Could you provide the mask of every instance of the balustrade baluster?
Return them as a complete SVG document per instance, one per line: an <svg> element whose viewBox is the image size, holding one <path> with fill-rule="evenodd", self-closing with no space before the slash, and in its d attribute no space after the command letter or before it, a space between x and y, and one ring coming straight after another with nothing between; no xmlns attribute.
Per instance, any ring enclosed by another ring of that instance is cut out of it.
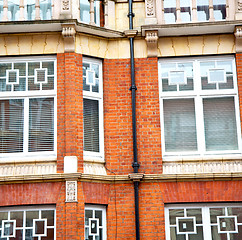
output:
<svg viewBox="0 0 242 240"><path fill-rule="evenodd" d="M229 7L229 0L226 0L226 20L230 20ZM231 20L232 20L232 19L231 18Z"/></svg>
<svg viewBox="0 0 242 240"><path fill-rule="evenodd" d="M4 0L3 5L3 16L2 21L8 21L8 0Z"/></svg>
<svg viewBox="0 0 242 240"><path fill-rule="evenodd" d="M176 0L176 12L177 18L176 22L179 23L181 22L181 11L180 4L180 0Z"/></svg>
<svg viewBox="0 0 242 240"><path fill-rule="evenodd" d="M161 17L161 24L165 24L165 16L164 5L164 1L162 0L161 3L161 10L162 8ZM157 17L158 17L158 16L157 15Z"/></svg>
<svg viewBox="0 0 242 240"><path fill-rule="evenodd" d="M25 20L24 15L24 0L20 0L19 7L20 8L19 15L19 20L22 21L20 20Z"/></svg>
<svg viewBox="0 0 242 240"><path fill-rule="evenodd" d="M108 0L104 0L104 27L107 28L108 28Z"/></svg>
<svg viewBox="0 0 242 240"><path fill-rule="evenodd" d="M35 20L40 20L41 19L40 16L40 0L35 0Z"/></svg>
<svg viewBox="0 0 242 240"><path fill-rule="evenodd" d="M214 15L213 0L209 0L209 21L215 21Z"/></svg>
<svg viewBox="0 0 242 240"><path fill-rule="evenodd" d="M193 22L197 22L198 21L197 12L197 0L192 0L192 20Z"/></svg>
<svg viewBox="0 0 242 240"><path fill-rule="evenodd" d="M95 19L94 4L94 0L90 0L90 23L88 24L93 25L95 25Z"/></svg>

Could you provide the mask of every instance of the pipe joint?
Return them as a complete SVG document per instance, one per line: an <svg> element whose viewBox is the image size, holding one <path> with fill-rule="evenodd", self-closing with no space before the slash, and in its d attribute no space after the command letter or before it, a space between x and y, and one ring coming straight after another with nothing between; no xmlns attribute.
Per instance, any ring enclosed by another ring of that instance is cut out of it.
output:
<svg viewBox="0 0 242 240"><path fill-rule="evenodd" d="M129 17L135 17L135 14L131 12L129 12L127 16L127 17L131 18Z"/></svg>
<svg viewBox="0 0 242 240"><path fill-rule="evenodd" d="M133 91L131 90L137 90L137 88L134 84L133 86L131 86L129 90Z"/></svg>

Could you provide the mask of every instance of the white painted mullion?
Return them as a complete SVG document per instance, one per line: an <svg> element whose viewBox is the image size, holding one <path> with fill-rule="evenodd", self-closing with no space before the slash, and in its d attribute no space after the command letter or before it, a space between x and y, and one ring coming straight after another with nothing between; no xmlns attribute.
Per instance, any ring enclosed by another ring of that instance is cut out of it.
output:
<svg viewBox="0 0 242 240"><path fill-rule="evenodd" d="M200 67L200 63L199 61L195 61L194 64L194 70L195 68L194 75L194 90L196 94L196 97L194 98L195 110L196 125L197 135L197 142L198 152L201 154L205 152L205 140L204 123L203 108L203 104L202 99L200 95L202 87L201 80Z"/></svg>
<svg viewBox="0 0 242 240"><path fill-rule="evenodd" d="M208 240L212 240L212 235L210 223L210 218L209 207L203 207L202 209L202 213L203 227L203 231L204 239Z"/></svg>
<svg viewBox="0 0 242 240"><path fill-rule="evenodd" d="M24 130L23 147L23 151L24 153L28 153L28 149L29 135L29 98L24 98Z"/></svg>

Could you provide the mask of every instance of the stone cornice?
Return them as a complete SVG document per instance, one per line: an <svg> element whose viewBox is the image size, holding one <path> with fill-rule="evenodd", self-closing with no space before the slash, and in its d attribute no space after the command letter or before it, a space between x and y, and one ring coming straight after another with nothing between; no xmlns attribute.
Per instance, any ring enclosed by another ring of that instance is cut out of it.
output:
<svg viewBox="0 0 242 240"><path fill-rule="evenodd" d="M62 173L55 174L35 175L8 176L4 176L0 177L0 185L7 184L25 183L48 182L62 182L70 180L76 180L80 182L88 182L111 183L129 183L133 182L133 178L130 178L130 174L128 175L96 175L76 173L70 173L66 174ZM138 178L142 182L171 182L194 181L192 182L201 181L225 181L242 180L242 172L237 173L218 173L184 174L141 174L142 178Z"/></svg>

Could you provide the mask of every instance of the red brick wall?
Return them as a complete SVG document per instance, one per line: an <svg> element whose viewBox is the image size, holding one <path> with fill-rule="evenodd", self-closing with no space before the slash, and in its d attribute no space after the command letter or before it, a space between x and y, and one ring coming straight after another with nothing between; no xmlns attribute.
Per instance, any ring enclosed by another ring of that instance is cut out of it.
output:
<svg viewBox="0 0 242 240"><path fill-rule="evenodd" d="M64 156L78 156L78 171L83 172L83 106L82 83L82 55L74 53L65 53L63 54L57 54L57 122L57 167L57 172L63 172Z"/></svg>
<svg viewBox="0 0 242 240"><path fill-rule="evenodd" d="M130 59L106 60L105 58L104 63L104 119L105 145L105 152L106 166L108 170L108 174L116 173L114 174L127 174L133 172L132 165L133 160L132 129L131 93L130 88L131 84L130 73ZM158 69L158 62L157 58L151 58L147 59L136 59L135 63L136 73L135 71L137 89L136 93L137 97L137 102L136 106L137 110L137 131L138 153L138 160L140 164L140 172L149 173L162 173L161 142L160 117L159 112Z"/></svg>

